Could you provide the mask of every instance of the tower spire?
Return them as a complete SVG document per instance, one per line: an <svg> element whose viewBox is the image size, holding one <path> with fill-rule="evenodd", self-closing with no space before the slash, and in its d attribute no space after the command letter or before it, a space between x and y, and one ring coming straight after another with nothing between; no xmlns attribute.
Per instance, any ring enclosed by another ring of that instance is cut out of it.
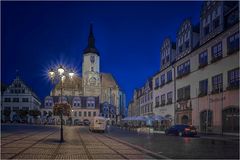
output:
<svg viewBox="0 0 240 160"><path fill-rule="evenodd" d="M93 48L95 48L95 39L93 33L93 27L91 23L90 25L90 30L88 40L88 47Z"/></svg>
<svg viewBox="0 0 240 160"><path fill-rule="evenodd" d="M86 49L84 50L84 54L89 53L97 53L95 54L99 55L98 51L95 47L95 40L93 32L93 26L94 25L90 24L90 27L88 39L88 45Z"/></svg>

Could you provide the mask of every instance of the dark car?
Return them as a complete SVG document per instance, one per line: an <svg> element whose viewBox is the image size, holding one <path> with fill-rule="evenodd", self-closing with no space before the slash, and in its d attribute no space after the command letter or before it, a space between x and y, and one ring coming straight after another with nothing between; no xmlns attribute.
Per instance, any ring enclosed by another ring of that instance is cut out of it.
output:
<svg viewBox="0 0 240 160"><path fill-rule="evenodd" d="M84 121L83 119L83 123L85 126L89 126L90 125L90 121L86 119Z"/></svg>
<svg viewBox="0 0 240 160"><path fill-rule="evenodd" d="M81 126L83 126L85 124L81 121L79 121L78 125Z"/></svg>
<svg viewBox="0 0 240 160"><path fill-rule="evenodd" d="M197 132L195 127L193 126L182 124L177 124L179 125L174 125L169 128L165 130L165 133L166 135L171 134L181 136L193 136L197 135Z"/></svg>

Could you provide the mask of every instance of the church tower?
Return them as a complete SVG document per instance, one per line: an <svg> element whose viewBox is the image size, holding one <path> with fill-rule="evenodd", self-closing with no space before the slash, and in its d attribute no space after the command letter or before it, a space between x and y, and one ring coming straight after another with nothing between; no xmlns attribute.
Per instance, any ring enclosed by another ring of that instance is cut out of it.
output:
<svg viewBox="0 0 240 160"><path fill-rule="evenodd" d="M98 51L95 46L95 39L93 33L93 28L91 23L90 28L90 30L88 40L88 45L84 51L83 55L82 72L82 77L83 79L82 84L83 82L83 88L84 96L100 96L101 92L101 88L100 71L100 56Z"/></svg>

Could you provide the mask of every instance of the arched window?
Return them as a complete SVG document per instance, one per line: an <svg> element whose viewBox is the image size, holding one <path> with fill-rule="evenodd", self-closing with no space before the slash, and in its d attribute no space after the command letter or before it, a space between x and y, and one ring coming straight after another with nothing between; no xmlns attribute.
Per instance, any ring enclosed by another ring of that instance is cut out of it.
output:
<svg viewBox="0 0 240 160"><path fill-rule="evenodd" d="M95 77L91 77L89 80L89 82L91 86L95 86L96 84L96 78Z"/></svg>

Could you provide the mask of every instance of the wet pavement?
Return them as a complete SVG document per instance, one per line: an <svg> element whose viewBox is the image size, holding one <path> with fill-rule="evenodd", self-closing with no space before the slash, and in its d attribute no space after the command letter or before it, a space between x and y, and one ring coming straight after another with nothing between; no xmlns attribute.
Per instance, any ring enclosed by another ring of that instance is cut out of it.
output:
<svg viewBox="0 0 240 160"><path fill-rule="evenodd" d="M230 141L214 140L210 138L196 137L189 137L167 136L163 134L147 134L132 132L134 131L123 130L116 127L112 127L107 135L123 140L129 143L133 144L160 154L173 159L231 159L239 159L239 141Z"/></svg>
<svg viewBox="0 0 240 160"><path fill-rule="evenodd" d="M1 125L1 159L160 159L165 157L152 153L149 151L129 145L125 143L120 142L110 137L107 137L106 134L97 133L93 133L88 131L88 127L70 126L64 126L64 143L59 143L59 139L60 135L58 126L41 126L19 125Z"/></svg>
<svg viewBox="0 0 240 160"><path fill-rule="evenodd" d="M217 140L213 142L211 139L207 139L196 137L189 137L167 136L160 134L140 134L135 132L123 130L115 127L111 127L109 133L93 133L88 131L88 127L72 126L64 126L64 135L65 143L59 143L60 132L59 126L46 126L14 125L4 125L1 126L1 159L163 159L167 158L176 159L235 159L239 159L239 141L219 141Z"/></svg>

